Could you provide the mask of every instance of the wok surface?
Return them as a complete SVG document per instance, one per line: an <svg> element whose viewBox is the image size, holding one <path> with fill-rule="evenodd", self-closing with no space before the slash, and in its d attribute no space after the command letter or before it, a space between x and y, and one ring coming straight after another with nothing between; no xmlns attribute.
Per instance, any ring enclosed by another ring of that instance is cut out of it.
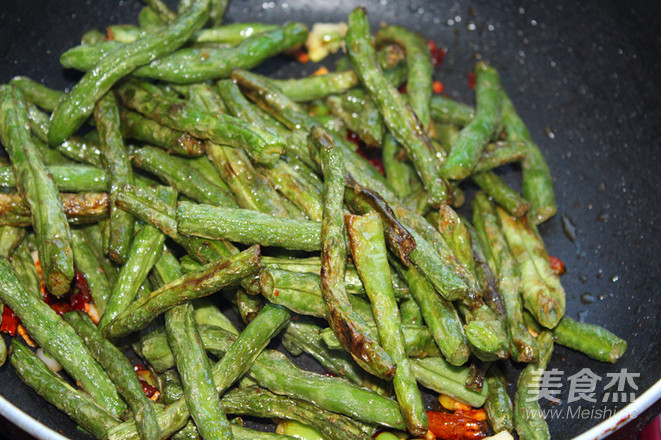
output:
<svg viewBox="0 0 661 440"><path fill-rule="evenodd" d="M479 56L499 69L503 84L549 162L557 194L558 214L540 228L550 253L564 260L568 272L561 278L567 292L567 314L606 327L628 341L629 349L616 365L602 364L563 347L556 347L550 366L564 371L560 408L613 409L624 407L624 403L601 403L603 381L597 390L597 403L580 401L568 404L567 377L586 367L606 380L606 373L619 373L623 368L641 375L635 379L637 396L661 378L661 339L658 334L661 311L659 255L661 251L660 193L661 83L658 76L661 71L661 7L658 2L574 1L537 2L439 1L232 1L228 10L227 21L262 21L280 23L291 19L306 23L344 21L355 4L366 6L374 32L381 22L409 26L448 49L443 65L435 72L450 97L472 104L474 95L467 85L467 74ZM17 75L26 75L58 89L71 86L80 75L59 67L58 54L77 44L83 32L93 27L102 29L111 24L134 23L142 4L137 1L91 1L5 0L0 8L0 84ZM0 368L0 394L47 426L75 439L88 438L68 419L19 382L8 364ZM548 420L553 438L568 439L604 420L593 413L591 417ZM259 71L282 77L309 74L317 68L277 58ZM518 182L519 171L508 167L502 173L510 182ZM521 368L515 365L506 371L512 384ZM571 241L563 229L575 229L575 241ZM317 368L309 358L298 363Z"/></svg>

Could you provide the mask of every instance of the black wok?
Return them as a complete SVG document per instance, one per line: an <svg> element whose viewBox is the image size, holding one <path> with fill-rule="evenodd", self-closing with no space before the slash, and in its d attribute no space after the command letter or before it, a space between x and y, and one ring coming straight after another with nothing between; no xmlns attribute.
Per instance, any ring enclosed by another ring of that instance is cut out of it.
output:
<svg viewBox="0 0 661 440"><path fill-rule="evenodd" d="M661 378L661 299L657 292L661 284L659 205L661 128L661 62L661 6L655 1L622 2L598 0L539 2L437 1L282 1L232 1L227 14L227 21L257 20L276 23L295 19L309 24L319 21L342 21L357 4L366 6L374 30L382 22L401 24L417 30L449 50L437 76L451 97L471 103L474 95L467 85L467 75L478 56L490 62L501 72L503 83L546 156L555 179L559 214L540 227L550 253L562 259L569 270L562 280L567 292L568 315L607 327L630 342L628 352L614 365L599 363L562 347L556 347L551 366L564 371L560 408L607 409L606 415L549 419L553 438L571 438L593 427L626 403L602 403L604 381L597 390L597 402L578 401L569 404L567 377L586 367L603 378L624 368L640 375L633 380L638 389L626 389L640 396ZM27 75L57 89L71 86L80 74L61 69L57 58L62 51L78 43L83 31L93 27L103 29L110 24L134 22L142 5L137 1L92 1L3 0L0 10L0 83L16 75ZM71 438L87 438L74 424L17 380L10 366L0 367L0 394L35 419ZM260 70L276 76L294 76L311 73L316 67L295 65L290 60L276 59ZM642 410L661 397L659 385L638 406ZM516 183L519 175L514 168L502 171L507 179ZM521 367L513 366L506 373L513 383ZM7 405L0 401L0 412L7 414Z"/></svg>

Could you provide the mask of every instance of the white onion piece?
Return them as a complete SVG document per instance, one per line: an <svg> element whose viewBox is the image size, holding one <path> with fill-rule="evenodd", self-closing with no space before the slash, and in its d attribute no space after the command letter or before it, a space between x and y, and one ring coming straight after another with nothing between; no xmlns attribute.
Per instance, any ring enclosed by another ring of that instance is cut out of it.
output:
<svg viewBox="0 0 661 440"><path fill-rule="evenodd" d="M57 361L48 355L43 351L41 347L36 350L36 354L46 365L52 372L56 373L60 371L62 367Z"/></svg>

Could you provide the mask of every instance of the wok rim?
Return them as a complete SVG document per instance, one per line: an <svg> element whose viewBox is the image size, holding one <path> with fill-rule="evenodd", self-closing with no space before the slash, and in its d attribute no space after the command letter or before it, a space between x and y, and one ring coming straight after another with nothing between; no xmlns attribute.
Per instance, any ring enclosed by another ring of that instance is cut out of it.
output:
<svg viewBox="0 0 661 440"><path fill-rule="evenodd" d="M586 431L573 438L573 440L599 440L619 430L632 421L655 403L661 399L661 378L655 384L632 402L607 419ZM22 430L40 440L70 440L69 438L62 435L37 420L17 407L2 396L0 394L0 414L13 423Z"/></svg>

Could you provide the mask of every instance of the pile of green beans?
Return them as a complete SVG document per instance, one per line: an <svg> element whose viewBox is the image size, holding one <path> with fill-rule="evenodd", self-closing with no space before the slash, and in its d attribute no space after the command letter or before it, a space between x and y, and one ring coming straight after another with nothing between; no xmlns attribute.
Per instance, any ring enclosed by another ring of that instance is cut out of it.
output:
<svg viewBox="0 0 661 440"><path fill-rule="evenodd" d="M433 93L434 67L425 37L411 30L390 24L372 35L365 10L357 7L348 17L344 42L347 56L337 62L337 71L303 78L273 79L249 71L271 57L299 49L309 36L305 24L221 23L228 0L181 0L176 12L160 0L147 0L137 26L112 24L105 39L98 29L84 34L81 44L62 54L61 65L86 72L70 92L59 92L23 76L0 86L0 139L10 160L0 159L0 305L14 312L29 337L0 345L0 366L8 357L21 380L98 439L308 439L294 427L301 423L326 440L371 439L378 430L397 430L419 438L433 433L421 387L484 411L493 433L516 430L521 439L545 439L550 435L537 403L525 398L529 387L537 387L557 342L602 362L616 362L626 351L626 342L603 328L565 317L565 292L536 227L557 212L548 166L506 93L495 68L482 60L475 67L476 104L470 106ZM525 363L512 403L501 370L508 360ZM522 169L522 194L509 187L493 169L514 162ZM276 434L242 427L240 416L285 420ZM270 344L276 339L292 358L305 353L331 376L303 370ZM470 221L455 210L465 202L462 186L472 180L480 189L472 200ZM348 135L381 155L385 176L348 139ZM50 370L27 345L40 347L76 385ZM138 355L149 373L136 375L129 359ZM70 309L85 291L84 311Z"/></svg>

